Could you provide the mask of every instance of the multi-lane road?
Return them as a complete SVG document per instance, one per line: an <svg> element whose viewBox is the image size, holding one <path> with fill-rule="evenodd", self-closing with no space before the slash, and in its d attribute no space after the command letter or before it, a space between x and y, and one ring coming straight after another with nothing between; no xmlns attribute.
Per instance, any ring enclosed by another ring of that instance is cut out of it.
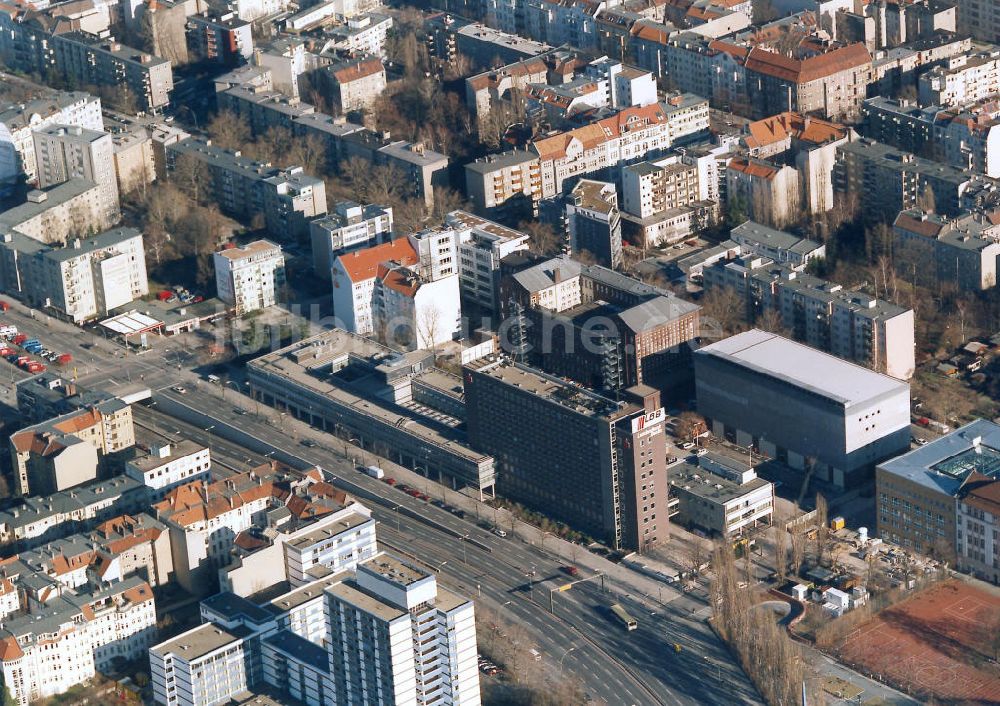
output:
<svg viewBox="0 0 1000 706"><path fill-rule="evenodd" d="M275 450L295 455L324 468L375 511L380 539L391 549L410 554L439 573L443 582L493 608L509 622L523 625L548 664L550 676L561 672L575 679L595 702L611 704L759 704L756 690L703 621L705 602L665 587L662 603L643 597L629 585L609 579L604 585L597 579L576 584L571 590L554 593L550 613L549 590L568 582L559 570L563 562L542 548L510 538L500 538L476 525L473 518L463 519L357 472L340 451L342 443L261 406L257 415L254 402L236 392L240 371L233 371L233 383L223 401L220 390L183 366L194 360L183 351L184 339L174 339L140 355L125 355L115 344L38 314L34 319L16 303L5 317L52 349L73 354L76 361L71 372L83 385L110 390L139 382L152 388L159 399L179 401L211 417L216 423L193 425L159 412L158 405L137 409L136 418L141 427L170 439L188 438L210 446L230 470L242 462L255 463L264 457L224 437L227 424L251 434ZM638 630L627 632L606 609L615 602L623 604L639 622ZM312 449L298 443L304 434L322 440ZM179 384L185 387L184 395L170 389ZM251 410L239 415L236 408Z"/></svg>

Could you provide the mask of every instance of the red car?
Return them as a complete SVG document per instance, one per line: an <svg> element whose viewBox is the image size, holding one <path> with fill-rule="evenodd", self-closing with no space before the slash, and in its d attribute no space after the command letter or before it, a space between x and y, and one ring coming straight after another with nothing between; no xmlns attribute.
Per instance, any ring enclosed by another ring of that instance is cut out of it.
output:
<svg viewBox="0 0 1000 706"><path fill-rule="evenodd" d="M383 482L391 486L396 486L397 482L394 478L390 477L385 477L384 479L383 477Z"/></svg>
<svg viewBox="0 0 1000 706"><path fill-rule="evenodd" d="M5 301L0 301L0 311L6 312L9 311L10 307L9 303Z"/></svg>
<svg viewBox="0 0 1000 706"><path fill-rule="evenodd" d="M410 488L412 489L407 489L405 492L409 495L418 499L421 495L420 491Z"/></svg>
<svg viewBox="0 0 1000 706"><path fill-rule="evenodd" d="M574 577L578 575L579 571L577 567L569 565L561 567L561 570L568 575Z"/></svg>

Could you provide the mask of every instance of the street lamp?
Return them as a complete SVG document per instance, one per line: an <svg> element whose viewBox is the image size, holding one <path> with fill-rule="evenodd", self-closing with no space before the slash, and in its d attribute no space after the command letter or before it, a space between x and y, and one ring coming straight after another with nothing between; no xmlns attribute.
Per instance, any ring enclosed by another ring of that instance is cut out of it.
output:
<svg viewBox="0 0 1000 706"><path fill-rule="evenodd" d="M360 450L360 454L361 466L366 466L365 462L364 449L362 441L356 437L352 437L348 439L348 443L356 443ZM345 445L345 455L346 453L346 443ZM353 463L353 457L352 460Z"/></svg>
<svg viewBox="0 0 1000 706"><path fill-rule="evenodd" d="M396 522L397 533L401 532L400 531L400 527L399 510L402 505L396 504L392 509L395 514Z"/></svg>
<svg viewBox="0 0 1000 706"><path fill-rule="evenodd" d="M424 477L423 487L424 485L424 494L429 496L429 487L428 480L429 472L427 468L423 466L418 465L413 467L414 472L423 471L419 474Z"/></svg>
<svg viewBox="0 0 1000 706"><path fill-rule="evenodd" d="M559 670L560 676L562 676L564 667L564 661L570 652L574 651L578 648L576 646L572 646L566 650L562 656L559 661Z"/></svg>
<svg viewBox="0 0 1000 706"><path fill-rule="evenodd" d="M211 430L215 428L215 425L210 425L204 430L208 435L208 445L210 453L211 451L211 441L212 435Z"/></svg>
<svg viewBox="0 0 1000 706"><path fill-rule="evenodd" d="M720 663L716 662L715 665L718 671L717 674L718 681L721 683L722 682L721 667ZM710 665L714 663L706 656L703 656L704 661Z"/></svg>

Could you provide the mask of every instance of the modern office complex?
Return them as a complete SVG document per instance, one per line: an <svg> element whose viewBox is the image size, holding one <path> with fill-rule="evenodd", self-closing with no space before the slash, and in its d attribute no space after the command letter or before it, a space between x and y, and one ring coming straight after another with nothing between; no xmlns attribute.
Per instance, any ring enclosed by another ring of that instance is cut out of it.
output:
<svg viewBox="0 0 1000 706"><path fill-rule="evenodd" d="M628 396L636 402L618 402L540 371L503 359L474 362L463 369L469 445L497 458L498 491L506 497L539 510L619 549L642 550L664 542L669 538L667 502L665 420L657 392L648 387L634 388Z"/></svg>
<svg viewBox="0 0 1000 706"><path fill-rule="evenodd" d="M846 488L868 476L874 465L909 448L909 385L774 334L754 329L701 348L694 355L698 411L705 416L714 434L744 447L754 447L761 453Z"/></svg>

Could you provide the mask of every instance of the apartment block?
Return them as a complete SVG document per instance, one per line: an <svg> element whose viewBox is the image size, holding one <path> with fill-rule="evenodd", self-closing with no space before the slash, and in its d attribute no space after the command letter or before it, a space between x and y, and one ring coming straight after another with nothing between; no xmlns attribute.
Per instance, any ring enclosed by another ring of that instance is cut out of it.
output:
<svg viewBox="0 0 1000 706"><path fill-rule="evenodd" d="M734 291L746 307L746 320L752 323L769 311L779 315L782 326L797 340L841 358L903 380L911 378L915 369L914 312L859 291L844 291L841 286L795 270L787 265L776 265L768 259L757 256L744 256L733 260L724 260L704 269L702 274L705 290L721 287Z"/></svg>
<svg viewBox="0 0 1000 706"><path fill-rule="evenodd" d="M975 471L968 476L959 494L957 507L956 550L958 569L995 584L1000 584L1000 479Z"/></svg>
<svg viewBox="0 0 1000 706"><path fill-rule="evenodd" d="M436 276L426 269L397 264L391 261L378 264L373 295L374 326L376 334L382 339L406 350L437 350L439 345L452 340L460 334L462 328L459 277L456 271Z"/></svg>
<svg viewBox="0 0 1000 706"><path fill-rule="evenodd" d="M133 130L126 130L112 135L114 150L114 164L119 194L127 194L137 190L146 188L157 179L155 147L151 132L143 126Z"/></svg>
<svg viewBox="0 0 1000 706"><path fill-rule="evenodd" d="M132 447L135 443L131 406L117 399L111 399L21 430L11 435L9 442L17 492L20 496L50 494L80 485L97 477L98 457L112 456Z"/></svg>
<svg viewBox="0 0 1000 706"><path fill-rule="evenodd" d="M504 496L538 510L618 549L647 549L666 541L669 535L665 462L666 454L663 408L615 401L535 369L502 359L466 365L464 380L469 444L498 460L498 489ZM557 447L551 443L553 437L563 440Z"/></svg>
<svg viewBox="0 0 1000 706"><path fill-rule="evenodd" d="M747 221L730 231L730 239L741 246L742 252L771 260L776 263L789 266L793 270L802 271L812 259L826 258L825 245L811 240L773 229L752 221Z"/></svg>
<svg viewBox="0 0 1000 706"><path fill-rule="evenodd" d="M37 165L34 147L33 131L52 125L74 126L89 130L102 131L104 127L100 99L81 92L60 92L51 96L8 107L0 113L0 183L7 183L15 180L23 174L27 183L37 183Z"/></svg>
<svg viewBox="0 0 1000 706"><path fill-rule="evenodd" d="M382 60L377 56L365 56L336 63L324 68L324 73L331 88L331 96L338 113L342 114L357 111L370 110L386 88L386 75Z"/></svg>
<svg viewBox="0 0 1000 706"><path fill-rule="evenodd" d="M959 32L970 35L979 41L988 42L995 42L1000 33L1000 8L991 0L965 0L957 5L957 27Z"/></svg>
<svg viewBox="0 0 1000 706"><path fill-rule="evenodd" d="M310 228L314 272L320 278L327 281L331 280L331 269L337 256L352 250L381 244L391 239L393 232L393 216L391 207L378 205L361 205L350 201L337 203L333 212L321 218L311 221Z"/></svg>
<svg viewBox="0 0 1000 706"><path fill-rule="evenodd" d="M393 19L389 15L373 12L367 12L347 18L344 24L328 27L324 30L333 41L332 48L341 52L364 54L380 57L386 54L385 46L389 30L393 27Z"/></svg>
<svg viewBox="0 0 1000 706"><path fill-rule="evenodd" d="M738 203L753 220L779 228L797 221L801 213L802 198L798 171L792 167L753 158L736 157L729 162L726 173L727 196L730 206Z"/></svg>
<svg viewBox="0 0 1000 706"><path fill-rule="evenodd" d="M156 637L156 613L152 590L143 579L133 578L88 592L58 592L28 613L5 621L0 637L3 648L0 660L5 685L18 705L25 706L40 699L57 695L94 678L99 671L109 670L116 658L135 659L146 653Z"/></svg>
<svg viewBox="0 0 1000 706"><path fill-rule="evenodd" d="M356 250L339 256L335 259L331 270L332 298L335 316L339 325L349 332L370 336L376 332L374 298L379 265L384 262L391 262L405 267L416 265L418 261L416 252L408 239L401 238L361 250Z"/></svg>
<svg viewBox="0 0 1000 706"><path fill-rule="evenodd" d="M841 487L851 487L869 474L875 465L908 449L910 440L909 385L771 333L754 329L703 347L694 353L698 412L704 416L714 434L740 446L756 448L766 456Z"/></svg>
<svg viewBox="0 0 1000 706"><path fill-rule="evenodd" d="M338 703L408 703L420 706L441 703L477 706L480 702L473 603L438 585L434 574L382 552L349 570L331 574L260 605L225 592L202 603L202 615L212 621L149 649L155 703L168 706L221 703L253 687L268 689L304 703L322 705ZM362 669L371 671L371 679L357 678Z"/></svg>
<svg viewBox="0 0 1000 706"><path fill-rule="evenodd" d="M117 228L83 240L77 238L62 248L45 245L14 230L0 235L0 281L7 292L58 317L82 324L148 294L148 284L142 234L133 228Z"/></svg>
<svg viewBox="0 0 1000 706"><path fill-rule="evenodd" d="M893 246L895 267L901 275L924 286L945 282L954 283L960 291L980 291L991 288L997 284L997 260L1000 255L1000 225L994 223L991 214L975 213L964 213L953 219L915 209L900 212L893 225Z"/></svg>
<svg viewBox="0 0 1000 706"><path fill-rule="evenodd" d="M571 251L578 255L586 251L599 264L612 269L620 269L622 262L622 228L616 188L614 184L586 179L580 179L565 199L564 214Z"/></svg>
<svg viewBox="0 0 1000 706"><path fill-rule="evenodd" d="M624 167L621 171L623 232L629 241L641 248L658 247L685 239L694 232L715 223L719 216L719 197L718 180L714 162L710 165L684 148L680 148L679 154ZM715 189L711 188L713 176L715 180Z"/></svg>
<svg viewBox="0 0 1000 706"><path fill-rule="evenodd" d="M180 485L201 480L208 480L211 467L211 457L209 449L189 440L182 440L178 443L152 446L147 454L129 461L125 465L125 474L144 484L150 491L150 498L156 500L161 499L171 490Z"/></svg>
<svg viewBox="0 0 1000 706"><path fill-rule="evenodd" d="M457 249L459 281L462 299L472 303L482 311L498 314L500 310L499 294L501 261L510 255L527 250L529 238L526 234L459 209L450 213L445 218L445 225L455 233Z"/></svg>
<svg viewBox="0 0 1000 706"><path fill-rule="evenodd" d="M935 67L920 75L918 82L919 99L922 105L961 106L991 98L995 95L1000 84L1000 57L995 46L987 50L949 58L943 65Z"/></svg>
<svg viewBox="0 0 1000 706"><path fill-rule="evenodd" d="M320 179L305 174L301 167L278 168L242 157L240 153L226 150L196 139L188 138L166 146L167 170L173 170L178 160L187 156L205 164L208 169L209 187L222 210L234 216L248 220L258 213L263 213L268 231L276 238L300 237L308 234L309 220L326 213L325 183Z"/></svg>
<svg viewBox="0 0 1000 706"><path fill-rule="evenodd" d="M219 109L231 112L248 123L254 136L263 136L270 128L281 128L291 131L296 118L316 113L315 107L295 97L289 97L279 90L265 90L262 86L240 85L216 94ZM277 88L278 74L272 76Z"/></svg>
<svg viewBox="0 0 1000 706"><path fill-rule="evenodd" d="M101 218L109 222L116 222L120 217L119 194L114 154L115 150L112 136L102 131L90 130L81 127L53 124L33 132L34 145L39 185L42 189L64 183L72 178L94 182L99 188Z"/></svg>
<svg viewBox="0 0 1000 706"><path fill-rule="evenodd" d="M983 494L986 501L995 494L995 483L1000 472L1000 427L988 420L978 419L901 456L881 463L876 470L876 524L878 535L884 540L911 550L936 556L942 559L978 573L987 580L996 581L996 539L987 518L990 507L983 508L977 497Z"/></svg>
<svg viewBox="0 0 1000 706"><path fill-rule="evenodd" d="M237 317L275 305L282 299L282 291L285 284L285 260L280 246L265 240L258 240L239 247L225 249L214 254L213 259L215 269L217 296L233 308Z"/></svg>
<svg viewBox="0 0 1000 706"><path fill-rule="evenodd" d="M902 210L915 208L926 192L933 194L936 212L951 216L959 213L961 197L971 182L971 177L966 171L921 157L866 138L839 146L834 174L834 187L836 191L855 199L866 214L889 222Z"/></svg>
<svg viewBox="0 0 1000 706"><path fill-rule="evenodd" d="M994 100L946 109L935 106L921 108L905 100L893 100L876 97L866 100L862 107L863 131L867 137L913 153L929 157L960 169L965 169L994 178L1000 176L1000 109Z"/></svg>
<svg viewBox="0 0 1000 706"><path fill-rule="evenodd" d="M186 20L186 41L188 52L196 60L220 63L226 66L234 66L247 62L253 57L254 49L251 23L242 19L232 12L216 13L210 10L204 14L190 14Z"/></svg>

